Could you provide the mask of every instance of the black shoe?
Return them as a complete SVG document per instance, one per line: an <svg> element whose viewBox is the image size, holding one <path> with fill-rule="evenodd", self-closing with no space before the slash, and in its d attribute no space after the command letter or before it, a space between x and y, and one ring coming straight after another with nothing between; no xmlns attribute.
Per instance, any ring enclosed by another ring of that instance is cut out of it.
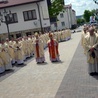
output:
<svg viewBox="0 0 98 98"><path fill-rule="evenodd" d="M19 63L21 64L17 64L20 65L24 65L24 63Z"/></svg>
<svg viewBox="0 0 98 98"><path fill-rule="evenodd" d="M40 62L37 62L37 64L40 64Z"/></svg>
<svg viewBox="0 0 98 98"><path fill-rule="evenodd" d="M95 72L95 75L98 75L98 72Z"/></svg>
<svg viewBox="0 0 98 98"><path fill-rule="evenodd" d="M95 74L97 73L93 72L89 74L92 76L97 75Z"/></svg>
<svg viewBox="0 0 98 98"><path fill-rule="evenodd" d="M44 61L41 62L44 63Z"/></svg>
<svg viewBox="0 0 98 98"><path fill-rule="evenodd" d="M53 61L50 62L57 62L57 60Z"/></svg>

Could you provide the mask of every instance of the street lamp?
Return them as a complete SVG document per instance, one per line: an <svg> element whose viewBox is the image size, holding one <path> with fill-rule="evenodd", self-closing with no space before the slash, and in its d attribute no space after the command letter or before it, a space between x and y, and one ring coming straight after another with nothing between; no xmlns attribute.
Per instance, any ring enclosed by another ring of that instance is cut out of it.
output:
<svg viewBox="0 0 98 98"><path fill-rule="evenodd" d="M8 11L7 12L5 8L3 13L0 12L0 26L1 24L1 23L5 23L7 27L8 37L10 41L10 35L9 28L9 24L10 24L12 19L12 15L10 10Z"/></svg>

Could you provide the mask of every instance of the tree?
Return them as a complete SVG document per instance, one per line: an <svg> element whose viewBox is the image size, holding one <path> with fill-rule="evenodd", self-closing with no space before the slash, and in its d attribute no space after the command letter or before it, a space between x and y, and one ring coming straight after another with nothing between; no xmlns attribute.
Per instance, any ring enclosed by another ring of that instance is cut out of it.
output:
<svg viewBox="0 0 98 98"><path fill-rule="evenodd" d="M98 22L98 9L94 10L95 21L96 19Z"/></svg>
<svg viewBox="0 0 98 98"><path fill-rule="evenodd" d="M85 20L81 18L77 19L77 24L80 25L86 22L85 21Z"/></svg>
<svg viewBox="0 0 98 98"><path fill-rule="evenodd" d="M90 16L92 15L91 11L87 10L86 11L85 9L84 14L83 16L86 22L89 22Z"/></svg>
<svg viewBox="0 0 98 98"><path fill-rule="evenodd" d="M62 11L63 11L64 7L64 0L52 0L51 3L51 5L49 7L49 16L52 17L57 17L58 14Z"/></svg>
<svg viewBox="0 0 98 98"><path fill-rule="evenodd" d="M83 15L86 22L89 22L90 16L95 16L95 20L97 20L98 22L98 9L94 9L90 11L89 10L85 10L84 13L84 15Z"/></svg>
<svg viewBox="0 0 98 98"><path fill-rule="evenodd" d="M92 0L96 3L94 4L98 4L98 0Z"/></svg>
<svg viewBox="0 0 98 98"><path fill-rule="evenodd" d="M94 8L91 12L91 14L93 17L96 12L96 10Z"/></svg>

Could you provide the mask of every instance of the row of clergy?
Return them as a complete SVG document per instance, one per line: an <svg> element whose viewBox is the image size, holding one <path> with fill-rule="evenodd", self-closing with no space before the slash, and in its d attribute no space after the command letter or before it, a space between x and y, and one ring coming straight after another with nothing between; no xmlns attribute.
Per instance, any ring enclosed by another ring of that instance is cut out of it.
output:
<svg viewBox="0 0 98 98"><path fill-rule="evenodd" d="M7 38L5 42L3 40L0 44L0 73L2 73L6 70L8 70L12 68L12 65L16 63L20 65L21 64L23 64L26 59L27 58L34 55L36 53L34 53L36 41L36 38L33 34L32 36L30 35L31 36L26 37L28 36L23 36L25 37L16 39L15 40L13 39L9 41L8 38ZM54 39L56 39L58 42L67 40L71 38L71 33L69 29L67 30L66 30L55 32L53 33ZM44 33L46 34L39 34L39 38L43 41L43 47L46 48L47 46L47 42L49 39L49 33Z"/></svg>
<svg viewBox="0 0 98 98"><path fill-rule="evenodd" d="M96 28L93 26L89 26L89 27L86 25L84 25L84 26L81 38L81 46L82 44L84 51L85 56L86 54L88 66L88 71L90 75L94 75L98 74L98 31L94 29Z"/></svg>

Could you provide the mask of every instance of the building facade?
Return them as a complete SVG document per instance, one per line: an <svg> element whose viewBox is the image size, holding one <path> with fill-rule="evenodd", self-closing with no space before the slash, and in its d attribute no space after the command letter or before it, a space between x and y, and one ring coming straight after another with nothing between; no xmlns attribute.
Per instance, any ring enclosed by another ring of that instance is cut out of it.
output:
<svg viewBox="0 0 98 98"><path fill-rule="evenodd" d="M65 5L65 7L64 11L60 12L58 16L57 17L58 21L54 23L51 24L51 30L53 31L58 30L62 30L68 28L73 28L71 27L77 24L76 19L76 12L72 9L72 5Z"/></svg>
<svg viewBox="0 0 98 98"><path fill-rule="evenodd" d="M28 35L32 34L37 31L41 31L43 32L45 30L49 30L50 26L50 22L49 15L48 11L47 0L8 0L8 2L6 3L0 3L0 11L2 15L5 8L8 12L10 10L12 14L12 19L9 24L9 28L10 36L16 38L26 35ZM4 38L7 37L7 32L8 34L7 28L5 23L1 23L0 30L0 38Z"/></svg>

